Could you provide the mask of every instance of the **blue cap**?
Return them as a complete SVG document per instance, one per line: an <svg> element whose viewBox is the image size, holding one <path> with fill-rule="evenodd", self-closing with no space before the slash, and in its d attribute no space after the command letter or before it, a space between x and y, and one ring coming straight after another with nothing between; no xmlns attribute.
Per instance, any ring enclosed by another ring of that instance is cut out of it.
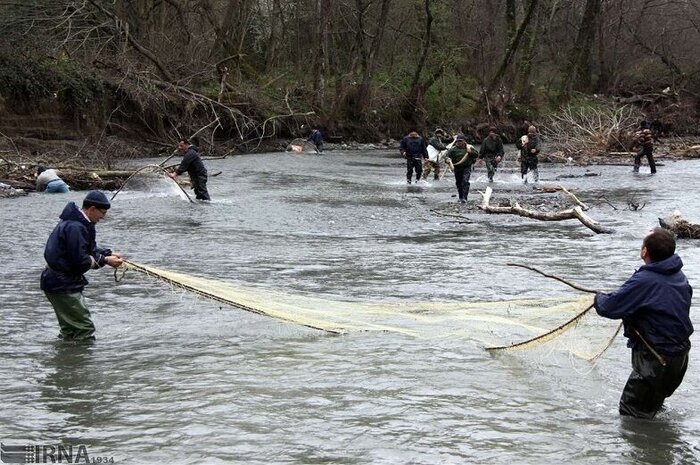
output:
<svg viewBox="0 0 700 465"><path fill-rule="evenodd" d="M91 205L101 209L109 209L111 206L110 202L106 195L102 192L98 190L93 190L88 193L83 202L83 207L88 209Z"/></svg>

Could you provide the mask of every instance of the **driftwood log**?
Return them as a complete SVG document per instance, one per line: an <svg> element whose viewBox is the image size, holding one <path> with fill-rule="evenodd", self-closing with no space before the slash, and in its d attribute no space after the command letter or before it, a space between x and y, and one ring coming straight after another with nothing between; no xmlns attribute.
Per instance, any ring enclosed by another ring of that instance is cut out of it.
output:
<svg viewBox="0 0 700 465"><path fill-rule="evenodd" d="M659 223L661 227L670 231L676 234L678 238L700 239L700 225L696 224L693 224L682 218L679 212L674 212L672 215L665 219L659 218Z"/></svg>
<svg viewBox="0 0 700 465"><path fill-rule="evenodd" d="M521 207L516 201L509 206L494 206L490 205L490 200L493 189L489 186L483 196L483 200L480 208L487 213L502 214L513 214L533 219L544 221L558 221L570 219L577 219L587 227L598 234L605 233L610 233L613 231L604 227L586 215L580 206L565 210L553 212L540 212L526 209Z"/></svg>

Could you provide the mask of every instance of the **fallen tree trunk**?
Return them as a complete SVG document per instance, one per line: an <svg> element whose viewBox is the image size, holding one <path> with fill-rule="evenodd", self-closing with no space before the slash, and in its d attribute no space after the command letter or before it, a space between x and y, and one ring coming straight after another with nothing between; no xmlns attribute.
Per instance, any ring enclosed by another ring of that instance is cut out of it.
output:
<svg viewBox="0 0 700 465"><path fill-rule="evenodd" d="M560 221L570 219L577 219L587 227L598 234L605 233L611 233L611 230L602 226L586 215L579 206L571 209L554 212L540 212L526 209L522 207L516 202L509 206L492 206L489 204L492 191L492 187L487 187L486 191L483 195L483 200L480 208L485 212L497 214L513 214L533 219L544 221Z"/></svg>

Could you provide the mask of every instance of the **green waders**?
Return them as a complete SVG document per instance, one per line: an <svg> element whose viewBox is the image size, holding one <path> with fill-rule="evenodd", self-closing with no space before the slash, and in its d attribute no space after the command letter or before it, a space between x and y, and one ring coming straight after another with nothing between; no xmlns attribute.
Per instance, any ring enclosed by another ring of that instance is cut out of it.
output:
<svg viewBox="0 0 700 465"><path fill-rule="evenodd" d="M62 294L44 293L54 308L60 327L60 337L66 340L79 340L94 339L95 327L91 319L90 313L85 304L83 293Z"/></svg>
<svg viewBox="0 0 700 465"><path fill-rule="evenodd" d="M484 157L487 170L487 174L488 176L489 182L493 182L493 179L497 168L499 163L500 162L496 161L496 156L488 156L488 155Z"/></svg>

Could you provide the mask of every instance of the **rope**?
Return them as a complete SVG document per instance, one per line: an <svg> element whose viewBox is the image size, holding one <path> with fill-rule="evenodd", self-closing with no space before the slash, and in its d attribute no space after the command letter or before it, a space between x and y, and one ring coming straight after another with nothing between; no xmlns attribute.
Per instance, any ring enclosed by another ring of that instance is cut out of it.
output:
<svg viewBox="0 0 700 465"><path fill-rule="evenodd" d="M472 148L474 147L468 144L467 145L466 151L464 155L458 162L454 163L452 163L453 166L457 166L460 165L466 161L471 153Z"/></svg>
<svg viewBox="0 0 700 465"><path fill-rule="evenodd" d="M110 200L113 200L116 196L128 183L133 177L148 168L154 168L161 171L165 174L167 178L172 180L184 194L191 203L195 203L192 199L182 187L180 184L170 178L167 171L159 165L150 164L140 168L130 175L125 181L122 185L112 196Z"/></svg>

